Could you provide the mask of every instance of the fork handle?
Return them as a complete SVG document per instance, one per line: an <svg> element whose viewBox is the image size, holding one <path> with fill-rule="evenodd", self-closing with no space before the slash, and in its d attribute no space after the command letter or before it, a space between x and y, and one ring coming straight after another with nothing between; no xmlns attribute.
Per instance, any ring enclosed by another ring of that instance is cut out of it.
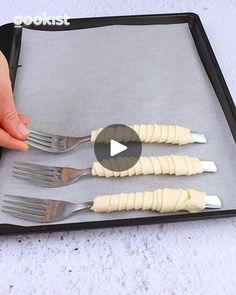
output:
<svg viewBox="0 0 236 295"><path fill-rule="evenodd" d="M157 175L162 174L177 175L192 175L204 172L203 171L203 168L200 160L197 158L185 156L169 155L171 156L149 157L141 157L135 165L129 169L124 171L112 171L105 168L98 162L94 162L92 166L92 176L111 177L120 177L138 175L144 175L153 174ZM121 160L121 158L115 158L103 160L105 161L109 161L112 163L111 167L118 167ZM122 157L123 161L130 161L129 158L123 158Z"/></svg>
<svg viewBox="0 0 236 295"><path fill-rule="evenodd" d="M176 125L168 125L146 124L136 124L130 126L139 136L141 142L152 143L162 143L177 144L181 145L195 142L191 134L190 129ZM109 130L109 134L104 133L104 138L100 138L101 142L109 142L112 136L115 140L123 142L132 141L132 139L126 137L124 133L117 131L119 127L115 128L110 127ZM99 134L103 129L101 127L100 129L91 131L91 141L94 142Z"/></svg>
<svg viewBox="0 0 236 295"><path fill-rule="evenodd" d="M197 212L205 208L205 202L206 194L200 191L189 189L185 190L181 189L170 189L166 188L164 189L158 189L152 192L146 191L147 192L125 193L110 195L99 196L94 199L93 207L92 205L91 209L95 212L110 212L126 210L148 210L157 211L163 213L173 212L180 211Z"/></svg>

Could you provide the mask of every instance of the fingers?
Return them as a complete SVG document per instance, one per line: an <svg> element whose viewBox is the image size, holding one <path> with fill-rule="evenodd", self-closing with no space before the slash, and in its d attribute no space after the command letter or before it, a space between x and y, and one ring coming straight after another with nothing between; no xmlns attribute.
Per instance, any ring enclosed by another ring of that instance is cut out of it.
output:
<svg viewBox="0 0 236 295"><path fill-rule="evenodd" d="M12 136L23 140L28 136L29 132L23 121L27 121L27 120L24 116L21 121L18 115L15 108L12 96L11 88L6 88L0 84L0 123L4 130L5 130Z"/></svg>
<svg viewBox="0 0 236 295"><path fill-rule="evenodd" d="M26 115L19 113L18 114L18 115L21 121L24 125L28 125L29 123L29 119Z"/></svg>
<svg viewBox="0 0 236 295"><path fill-rule="evenodd" d="M24 140L29 135L29 131L23 122L27 121L25 117L21 120L18 115L15 108L12 91L10 78L9 75L9 71L7 62L2 53L0 51L0 124L2 128L6 131L12 136L19 139Z"/></svg>
<svg viewBox="0 0 236 295"><path fill-rule="evenodd" d="M22 151L27 151L28 149L28 145L24 142L13 137L6 132L2 129L0 129L0 146L5 148L17 150Z"/></svg>

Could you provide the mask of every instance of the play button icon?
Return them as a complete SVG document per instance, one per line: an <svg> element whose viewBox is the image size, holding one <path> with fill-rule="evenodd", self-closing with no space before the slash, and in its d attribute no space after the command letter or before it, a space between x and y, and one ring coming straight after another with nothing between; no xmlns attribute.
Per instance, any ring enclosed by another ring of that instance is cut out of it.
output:
<svg viewBox="0 0 236 295"><path fill-rule="evenodd" d="M119 154L124 151L127 150L127 146L125 146L125 145L118 142L112 139L111 141L110 139L110 156L112 157L118 154Z"/></svg>
<svg viewBox="0 0 236 295"><path fill-rule="evenodd" d="M135 165L141 156L142 148L141 142L139 137L135 131L131 128L125 125L118 124L114 124L102 129L97 136L94 145L94 149L95 155L99 163L105 168L112 171L121 172L129 169Z"/></svg>

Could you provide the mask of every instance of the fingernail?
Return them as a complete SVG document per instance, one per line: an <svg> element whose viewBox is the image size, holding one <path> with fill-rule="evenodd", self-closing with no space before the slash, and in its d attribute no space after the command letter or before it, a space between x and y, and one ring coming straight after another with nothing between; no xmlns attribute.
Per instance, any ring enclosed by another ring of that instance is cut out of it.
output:
<svg viewBox="0 0 236 295"><path fill-rule="evenodd" d="M27 152L29 148L29 146L28 145L24 143L22 146L22 150L23 152Z"/></svg>
<svg viewBox="0 0 236 295"><path fill-rule="evenodd" d="M26 126L22 123L22 125L21 123L18 127L18 131L19 131L21 135L25 136L29 135L30 132L29 131Z"/></svg>

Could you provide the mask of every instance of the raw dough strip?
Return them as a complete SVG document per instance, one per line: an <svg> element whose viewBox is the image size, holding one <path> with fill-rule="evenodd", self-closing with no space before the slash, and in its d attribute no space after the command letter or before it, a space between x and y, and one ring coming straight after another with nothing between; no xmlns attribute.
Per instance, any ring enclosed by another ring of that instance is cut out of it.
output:
<svg viewBox="0 0 236 295"><path fill-rule="evenodd" d="M187 156L183 156L169 155L171 156L149 157L141 157L135 165L131 168L127 170L119 172L109 170L105 168L98 162L94 162L92 166L92 176L111 177L120 177L138 175L142 175L153 174L157 175L161 174L180 175L191 175L198 174L203 172L201 161L197 158ZM130 161L130 158L116 158L112 159L108 159L103 161L110 161L112 166L119 170L119 164L122 161Z"/></svg>
<svg viewBox="0 0 236 295"><path fill-rule="evenodd" d="M190 189L185 190L181 189L170 189L166 188L164 189L158 189L152 192L147 192L125 193L110 195L99 196L94 199L93 207L92 205L91 209L95 212L109 212L127 210L150 210L157 211L162 213L173 212L184 210L190 212L197 212L205 208L205 201L206 193Z"/></svg>
<svg viewBox="0 0 236 295"><path fill-rule="evenodd" d="M189 129L187 128L175 125L162 125L152 124L154 125L148 124L137 124L129 126L137 133L139 137L141 142L152 143L156 142L157 143L166 143L183 145L184 144L193 143L194 141ZM121 142L136 141L136 138L130 138L125 135L121 126L117 128L109 128L109 133L105 133L103 138L100 138L101 142L109 142L111 138L117 141ZM103 129L101 127L100 129L91 131L91 141L94 142L99 134Z"/></svg>

